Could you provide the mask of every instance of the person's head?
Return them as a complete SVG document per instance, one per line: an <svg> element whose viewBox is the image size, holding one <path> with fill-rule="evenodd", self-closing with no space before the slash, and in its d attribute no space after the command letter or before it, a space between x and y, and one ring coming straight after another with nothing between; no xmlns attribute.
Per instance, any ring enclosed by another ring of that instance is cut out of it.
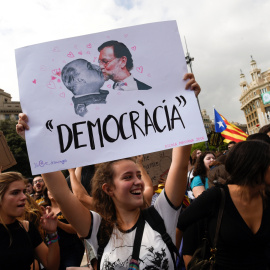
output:
<svg viewBox="0 0 270 270"><path fill-rule="evenodd" d="M115 82L120 73L124 72L129 73L130 71L133 67L133 61L132 56L128 48L122 43L117 41L111 40L113 41L108 41L104 43L100 46L98 48L99 53L100 51L99 60L99 64L104 76L105 81L111 79Z"/></svg>
<svg viewBox="0 0 270 270"><path fill-rule="evenodd" d="M207 175L207 173L210 167L210 165L214 160L215 162L215 156L213 152L209 151L204 151L206 152L202 152L202 153L197 159L194 170L193 175L196 176L198 176L197 175L206 177Z"/></svg>
<svg viewBox="0 0 270 270"><path fill-rule="evenodd" d="M236 144L236 142L234 141L230 141L228 144L228 151L230 151Z"/></svg>
<svg viewBox="0 0 270 270"><path fill-rule="evenodd" d="M260 128L259 133L263 133L268 135L270 138L270 124L266 125Z"/></svg>
<svg viewBox="0 0 270 270"><path fill-rule="evenodd" d="M144 203L143 197L144 183L141 178L141 173L137 165L133 159L128 158L119 160L103 163L98 166L92 181L92 194L94 201L96 210L103 218L109 222L112 222L116 220L116 210L119 208L123 208L129 211L140 209Z"/></svg>
<svg viewBox="0 0 270 270"><path fill-rule="evenodd" d="M101 87L104 83L104 78L99 66L92 64L84 59L77 59L65 65L61 73L62 80L67 89L71 91L75 95L85 95L89 94L98 93Z"/></svg>
<svg viewBox="0 0 270 270"><path fill-rule="evenodd" d="M29 178L25 181L27 181L26 184L26 193L30 195L34 192L33 187L33 178Z"/></svg>
<svg viewBox="0 0 270 270"><path fill-rule="evenodd" d="M202 153L200 149L196 149L192 152L191 157L192 160L191 165L195 165L195 163L197 159Z"/></svg>
<svg viewBox="0 0 270 270"><path fill-rule="evenodd" d="M270 137L265 133L257 133L255 134L249 135L246 140L248 141L253 140L258 140L263 141L269 144L270 144Z"/></svg>
<svg viewBox="0 0 270 270"><path fill-rule="evenodd" d="M229 153L225 164L225 168L230 175L229 184L236 184L242 186L257 187L265 184L270 186L270 145L262 141L254 140L250 141L246 141L236 144L234 148Z"/></svg>
<svg viewBox="0 0 270 270"><path fill-rule="evenodd" d="M41 176L36 176L35 178L34 176L33 183L33 188L35 192L35 194L42 194L45 186L45 184Z"/></svg>
<svg viewBox="0 0 270 270"><path fill-rule="evenodd" d="M27 198L25 194L26 188L25 182L26 180L20 173L14 172L6 172L0 174L0 223L4 224L8 224L14 222L16 218L17 218L23 215L25 210L25 204Z"/></svg>

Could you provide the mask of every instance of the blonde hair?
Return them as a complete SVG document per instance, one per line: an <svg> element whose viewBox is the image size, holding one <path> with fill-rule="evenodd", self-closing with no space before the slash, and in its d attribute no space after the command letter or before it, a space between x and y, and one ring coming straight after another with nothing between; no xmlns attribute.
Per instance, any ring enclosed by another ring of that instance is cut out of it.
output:
<svg viewBox="0 0 270 270"><path fill-rule="evenodd" d="M3 198L5 194L11 183L15 182L16 181L22 181L26 183L26 178L24 178L22 174L17 172L6 172L4 173L0 173L0 209L1 207ZM4 222L0 213L0 221L6 229L10 237L10 246L12 242L12 237L10 232Z"/></svg>

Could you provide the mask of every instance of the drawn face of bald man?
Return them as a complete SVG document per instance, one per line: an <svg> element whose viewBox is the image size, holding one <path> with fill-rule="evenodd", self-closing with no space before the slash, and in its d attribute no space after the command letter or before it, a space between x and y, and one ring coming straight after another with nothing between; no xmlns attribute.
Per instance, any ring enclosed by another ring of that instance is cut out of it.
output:
<svg viewBox="0 0 270 270"><path fill-rule="evenodd" d="M77 59L67 64L63 69L61 73L62 77L62 80L65 85L75 96L80 95L86 95L95 93L99 93L100 88L104 83L104 77L99 67L99 66L93 64L83 59Z"/></svg>

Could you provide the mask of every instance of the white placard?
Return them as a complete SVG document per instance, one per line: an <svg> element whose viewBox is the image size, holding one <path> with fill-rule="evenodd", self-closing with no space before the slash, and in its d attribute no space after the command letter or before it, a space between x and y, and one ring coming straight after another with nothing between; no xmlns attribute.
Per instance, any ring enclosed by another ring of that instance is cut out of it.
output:
<svg viewBox="0 0 270 270"><path fill-rule="evenodd" d="M181 145L196 143L207 140L204 127L195 96L193 92L184 90L186 82L182 80L187 68L176 21L168 21L130 27L66 39L53 41L21 48L16 50L16 58L21 104L24 113L28 114L30 130L26 134L27 147L33 174L48 172L103 162L171 148ZM133 63L133 69L129 57L125 55L130 52ZM97 50L105 42L104 48Z"/></svg>

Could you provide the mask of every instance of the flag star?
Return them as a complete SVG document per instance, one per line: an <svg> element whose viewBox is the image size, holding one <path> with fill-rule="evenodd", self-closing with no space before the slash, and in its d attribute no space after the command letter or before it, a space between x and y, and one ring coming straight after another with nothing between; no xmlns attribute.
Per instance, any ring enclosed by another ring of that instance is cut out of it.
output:
<svg viewBox="0 0 270 270"><path fill-rule="evenodd" d="M223 123L221 122L223 121L220 121L216 123L219 124L219 128L222 127L224 127Z"/></svg>

